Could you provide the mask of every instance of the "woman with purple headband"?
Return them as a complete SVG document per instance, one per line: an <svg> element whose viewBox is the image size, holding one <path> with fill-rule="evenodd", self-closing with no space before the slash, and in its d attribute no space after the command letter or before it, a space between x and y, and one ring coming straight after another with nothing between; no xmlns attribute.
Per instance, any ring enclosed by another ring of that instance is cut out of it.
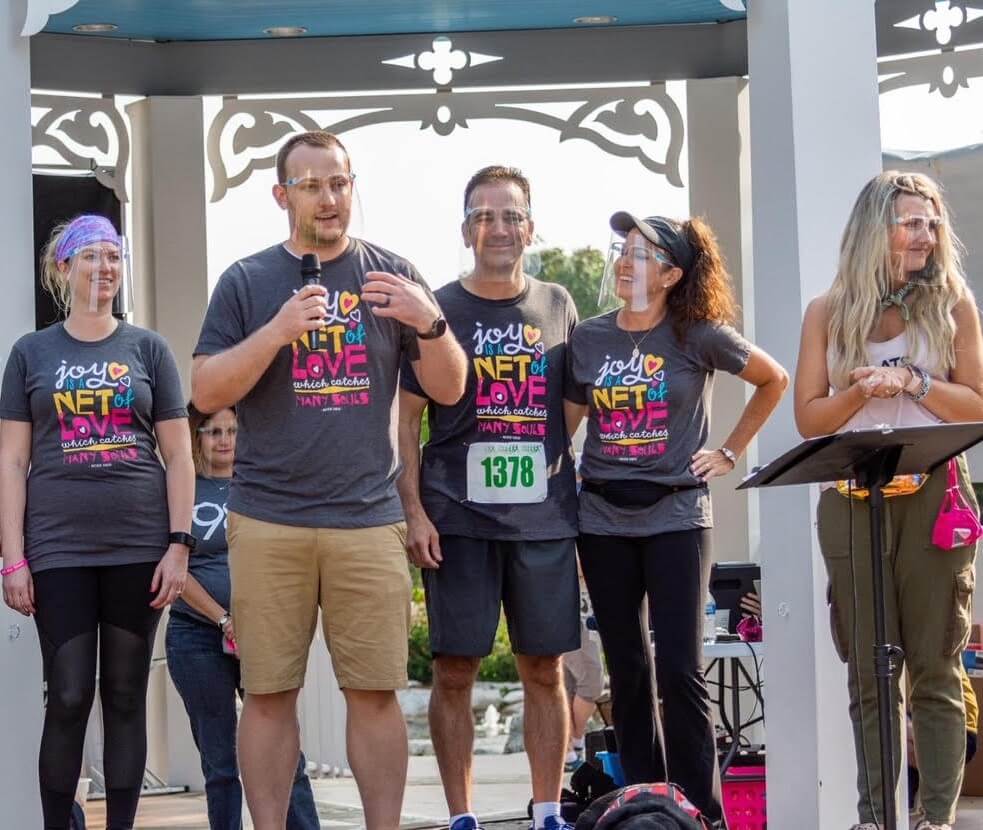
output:
<svg viewBox="0 0 983 830"><path fill-rule="evenodd" d="M104 766L108 830L133 827L146 761L145 701L153 639L161 611L182 593L194 537L190 535L194 474L184 398L175 359L161 336L113 318L112 305L123 278L122 241L112 224L102 216L82 215L55 229L43 256L43 283L67 312L65 321L19 338L6 363L0 395L0 546L4 602L16 611L36 618L48 696L38 764L45 830L67 830L80 771L86 725L96 689L97 661L104 734Z"/></svg>

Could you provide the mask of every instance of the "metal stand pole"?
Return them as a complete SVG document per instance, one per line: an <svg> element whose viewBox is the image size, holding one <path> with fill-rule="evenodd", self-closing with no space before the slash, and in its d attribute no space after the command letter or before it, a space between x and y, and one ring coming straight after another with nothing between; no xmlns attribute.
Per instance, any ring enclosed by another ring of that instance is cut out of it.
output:
<svg viewBox="0 0 983 830"><path fill-rule="evenodd" d="M884 830L897 830L896 800L897 780L894 769L895 750L892 733L892 719L894 715L892 688L897 666L896 660L903 657L903 651L898 645L887 644L883 562L884 540L884 497L882 487L892 479L903 447L895 446L879 450L855 468L855 477L859 486L869 490L871 552L872 560L875 641L874 646L874 666L877 688Z"/></svg>

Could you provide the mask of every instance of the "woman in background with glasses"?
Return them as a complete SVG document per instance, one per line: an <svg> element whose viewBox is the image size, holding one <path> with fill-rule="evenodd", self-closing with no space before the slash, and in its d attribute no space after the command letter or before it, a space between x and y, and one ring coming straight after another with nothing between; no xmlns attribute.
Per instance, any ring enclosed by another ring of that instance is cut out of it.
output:
<svg viewBox="0 0 983 830"><path fill-rule="evenodd" d="M224 409L208 417L189 404L189 421L196 478L193 531L199 542L189 564L189 571L182 598L173 604L167 629L166 648L169 671L189 716L192 733L200 754L211 830L239 830L242 826L242 793L236 756L236 695L241 686L233 620L229 612L231 591L226 537L228 489L232 479L236 434L236 415L232 409ZM316 830L320 826L304 758L301 753L293 787L287 822L287 830Z"/></svg>

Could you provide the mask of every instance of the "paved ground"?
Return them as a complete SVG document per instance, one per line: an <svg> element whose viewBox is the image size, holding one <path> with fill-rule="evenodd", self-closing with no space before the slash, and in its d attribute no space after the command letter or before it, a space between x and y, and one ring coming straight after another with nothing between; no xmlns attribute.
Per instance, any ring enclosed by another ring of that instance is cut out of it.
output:
<svg viewBox="0 0 983 830"><path fill-rule="evenodd" d="M525 754L476 756L474 766L475 785L474 794L475 807L489 829L495 818L517 818L524 813L529 796L528 769ZM410 757L409 776L402 820L404 828L435 827L446 821L446 811L435 761L432 756ZM141 802L136 826L140 830L208 830L204 796L198 794L146 797ZM323 828L327 830L354 830L361 826L361 813L356 786L351 778L314 780L313 784ZM963 799L955 830L981 830L983 826L983 799ZM104 802L98 801L87 804L88 824L93 830L105 827ZM522 830L528 825L523 821L494 822L494 830Z"/></svg>

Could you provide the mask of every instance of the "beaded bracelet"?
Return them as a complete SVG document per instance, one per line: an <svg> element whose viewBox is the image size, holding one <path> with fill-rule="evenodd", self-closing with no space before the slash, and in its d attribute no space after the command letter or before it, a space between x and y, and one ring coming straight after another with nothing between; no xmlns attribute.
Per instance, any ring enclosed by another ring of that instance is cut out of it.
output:
<svg viewBox="0 0 983 830"><path fill-rule="evenodd" d="M0 570L0 576L7 576L27 566L28 562L26 558L24 558L14 564Z"/></svg>
<svg viewBox="0 0 983 830"><path fill-rule="evenodd" d="M919 388L916 392L912 393L905 391L906 396L915 403L922 401L927 396L932 384L932 379L930 374L916 365L910 363L906 366L921 379L921 384Z"/></svg>

